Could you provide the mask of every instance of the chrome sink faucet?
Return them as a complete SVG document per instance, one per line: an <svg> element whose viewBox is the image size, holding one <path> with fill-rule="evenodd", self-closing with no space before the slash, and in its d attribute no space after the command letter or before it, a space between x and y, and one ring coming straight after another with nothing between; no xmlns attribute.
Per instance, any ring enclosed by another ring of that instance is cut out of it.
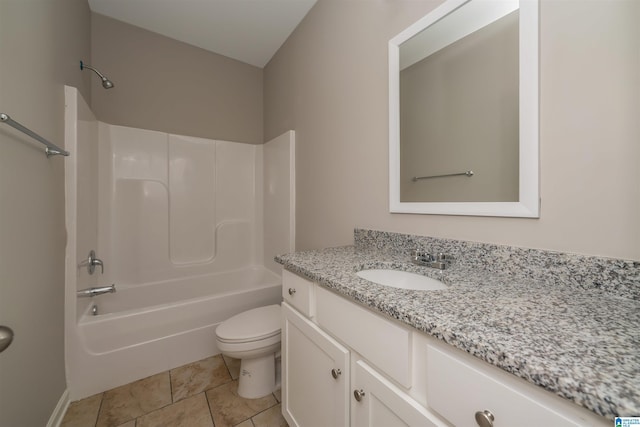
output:
<svg viewBox="0 0 640 427"><path fill-rule="evenodd" d="M411 260L415 265L425 266L442 270L446 268L446 267L451 261L450 257L443 253L439 253L435 255L427 253L426 251L419 249L415 249L411 255Z"/></svg>

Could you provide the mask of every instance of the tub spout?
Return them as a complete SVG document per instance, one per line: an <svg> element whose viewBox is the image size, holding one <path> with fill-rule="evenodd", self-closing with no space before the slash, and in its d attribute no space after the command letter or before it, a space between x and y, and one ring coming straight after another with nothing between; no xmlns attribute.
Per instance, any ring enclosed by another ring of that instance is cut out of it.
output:
<svg viewBox="0 0 640 427"><path fill-rule="evenodd" d="M116 292L115 284L111 284L113 285L94 287L88 288L77 291L77 297L91 297L107 293L112 293Z"/></svg>

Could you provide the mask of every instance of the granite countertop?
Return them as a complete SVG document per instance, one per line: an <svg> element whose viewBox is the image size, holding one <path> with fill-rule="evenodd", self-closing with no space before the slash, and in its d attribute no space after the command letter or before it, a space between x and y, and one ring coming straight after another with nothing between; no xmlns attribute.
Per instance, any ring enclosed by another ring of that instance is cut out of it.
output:
<svg viewBox="0 0 640 427"><path fill-rule="evenodd" d="M504 370L531 382L605 417L640 416L640 303L636 300L615 296L597 289L587 290L558 285L546 280L523 278L480 271L455 262L444 271L413 265L406 256L365 248L347 246L321 250L297 252L275 257L285 268L367 307L450 344ZM415 272L441 280L450 287L446 290L420 291L392 288L376 284L357 277L356 271L372 268L389 268Z"/></svg>

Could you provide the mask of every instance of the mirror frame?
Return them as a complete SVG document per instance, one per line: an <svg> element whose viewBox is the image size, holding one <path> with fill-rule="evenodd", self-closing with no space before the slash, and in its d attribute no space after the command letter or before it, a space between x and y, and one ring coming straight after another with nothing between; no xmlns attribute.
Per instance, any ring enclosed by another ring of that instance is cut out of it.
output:
<svg viewBox="0 0 640 427"><path fill-rule="evenodd" d="M540 206L539 189L539 53L538 24L539 4L538 0L519 0L519 66L520 70L519 97L519 200L515 202L401 202L400 196L400 82L399 52L401 44L455 10L474 0L448 0L389 41L389 204L391 213L458 215L538 218Z"/></svg>

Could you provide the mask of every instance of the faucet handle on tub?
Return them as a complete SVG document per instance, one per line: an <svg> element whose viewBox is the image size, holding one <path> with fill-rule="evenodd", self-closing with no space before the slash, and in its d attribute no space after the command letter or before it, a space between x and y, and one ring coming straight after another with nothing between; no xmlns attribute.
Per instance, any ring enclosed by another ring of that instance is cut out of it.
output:
<svg viewBox="0 0 640 427"><path fill-rule="evenodd" d="M90 275L94 273L96 266L100 266L102 275L104 272L104 266L102 260L97 258L94 249L89 252L88 258L82 261L79 265L80 268L86 266Z"/></svg>

